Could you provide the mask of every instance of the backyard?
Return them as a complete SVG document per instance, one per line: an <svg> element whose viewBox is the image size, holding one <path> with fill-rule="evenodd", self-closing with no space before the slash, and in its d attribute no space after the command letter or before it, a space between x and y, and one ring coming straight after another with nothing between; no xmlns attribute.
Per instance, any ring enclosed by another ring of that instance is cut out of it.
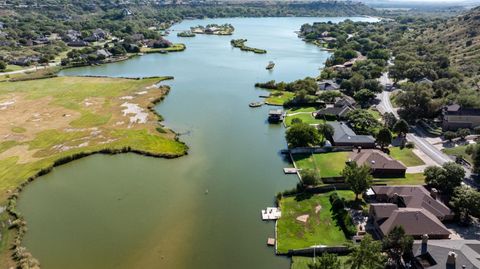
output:
<svg viewBox="0 0 480 269"><path fill-rule="evenodd" d="M393 148L389 148L391 157L402 162L407 167L424 165L425 164L413 151L413 149L407 148L405 146L402 150L400 147L391 147Z"/></svg>
<svg viewBox="0 0 480 269"><path fill-rule="evenodd" d="M473 164L473 161L472 156L466 153L466 148L469 146L467 145L460 145L462 146L457 146L449 148L445 148L441 151L448 155L457 156L461 156L471 164Z"/></svg>
<svg viewBox="0 0 480 269"><path fill-rule="evenodd" d="M271 92L268 98L266 98L265 103L271 105L275 105L282 106L285 102L289 101L294 98L294 93L285 91L271 91Z"/></svg>
<svg viewBox="0 0 480 269"><path fill-rule="evenodd" d="M285 119L285 123L287 127L291 126L292 124L292 120L296 118L302 120L303 123L312 124L317 124L324 123L325 121L321 119L317 119L313 117L312 113L316 110L314 107L309 107L305 108L290 109L287 111L287 115Z"/></svg>
<svg viewBox="0 0 480 269"><path fill-rule="evenodd" d="M335 177L340 177L341 173L344 168L350 154L350 152L330 152L328 153L306 154L294 154L293 158L297 168L302 169L312 169L318 172L322 178Z"/></svg>
<svg viewBox="0 0 480 269"><path fill-rule="evenodd" d="M311 196L304 199L300 197L285 197L280 200L280 207L282 212L282 216L277 223L277 249L279 253L285 253L292 249L297 249L309 247L315 245L322 245L335 246L344 244L348 241L341 228L337 226L332 218L331 204L328 197L334 192L330 192ZM354 193L350 191L337 191L339 196L348 200L354 200Z"/></svg>
<svg viewBox="0 0 480 269"><path fill-rule="evenodd" d="M404 178L375 178L374 180L374 184L378 184L397 185L421 185L425 184L425 177L423 173L407 174L409 173L407 173Z"/></svg>

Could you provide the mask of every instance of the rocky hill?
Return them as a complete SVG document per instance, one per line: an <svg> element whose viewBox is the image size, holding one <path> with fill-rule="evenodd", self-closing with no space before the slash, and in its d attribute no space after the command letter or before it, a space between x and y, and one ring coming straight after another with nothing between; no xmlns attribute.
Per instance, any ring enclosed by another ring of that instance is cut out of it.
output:
<svg viewBox="0 0 480 269"><path fill-rule="evenodd" d="M427 43L437 43L442 45L446 48L451 60L452 64L458 67L461 72L470 77L480 75L480 6L479 6L462 15L451 19L435 28L435 27L425 32L425 36Z"/></svg>

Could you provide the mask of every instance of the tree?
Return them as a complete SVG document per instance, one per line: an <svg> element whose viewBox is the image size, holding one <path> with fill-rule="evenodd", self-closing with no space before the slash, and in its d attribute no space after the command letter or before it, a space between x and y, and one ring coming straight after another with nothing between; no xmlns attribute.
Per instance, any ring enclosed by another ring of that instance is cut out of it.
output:
<svg viewBox="0 0 480 269"><path fill-rule="evenodd" d="M389 129L387 128L383 128L378 132L376 142L380 145L383 150L384 147L388 147L391 144L392 140L392 135Z"/></svg>
<svg viewBox="0 0 480 269"><path fill-rule="evenodd" d="M302 180L303 184L307 186L314 186L319 184L320 182L321 184L321 179L319 175L315 170L311 169L305 169L307 170L302 170L300 173Z"/></svg>
<svg viewBox="0 0 480 269"><path fill-rule="evenodd" d="M314 263L308 265L308 269L336 269L341 268L341 262L338 257L337 255L329 253L324 253L319 257L317 257L314 261Z"/></svg>
<svg viewBox="0 0 480 269"><path fill-rule="evenodd" d="M430 85L423 83L417 84L408 83L404 85L402 84L403 91L396 97L396 101L400 107L399 113L401 117L409 122L413 122L415 120L419 118L427 118L432 116L438 109L432 101L433 95L433 91Z"/></svg>
<svg viewBox="0 0 480 269"><path fill-rule="evenodd" d="M458 137L457 134L457 133L451 131L447 131L443 133L443 137L447 140L451 142L453 139Z"/></svg>
<svg viewBox="0 0 480 269"><path fill-rule="evenodd" d="M480 192L472 188L464 186L459 187L455 188L450 203L454 211L461 222L465 224L469 224L471 216L476 217L480 217Z"/></svg>
<svg viewBox="0 0 480 269"><path fill-rule="evenodd" d="M461 138L463 140L469 135L471 134L470 130L465 128L462 128L457 130L457 136Z"/></svg>
<svg viewBox="0 0 480 269"><path fill-rule="evenodd" d="M296 124L303 123L302 119L298 118L294 118L291 120L291 124L293 125Z"/></svg>
<svg viewBox="0 0 480 269"><path fill-rule="evenodd" d="M345 179L345 181L350 187L355 194L356 195L355 199L358 200L358 195L366 191L371 185L372 181L371 171L370 167L365 165L359 167L356 162L352 162L345 166L342 172L342 175Z"/></svg>
<svg viewBox="0 0 480 269"><path fill-rule="evenodd" d="M359 245L354 245L350 246L351 253L350 253L346 262L346 265L349 265L351 269L384 269L384 258L381 253L382 249L382 243L379 241L374 241L370 234L366 234L362 240Z"/></svg>
<svg viewBox="0 0 480 269"><path fill-rule="evenodd" d="M394 130L394 127L397 122L397 120L394 114L390 112L384 113L382 117L385 124L385 127L390 128L388 129Z"/></svg>
<svg viewBox="0 0 480 269"><path fill-rule="evenodd" d="M473 172L478 174L479 172L480 174L480 150L479 145L476 145L472 155L473 163Z"/></svg>
<svg viewBox="0 0 480 269"><path fill-rule="evenodd" d="M288 143L291 147L307 147L313 145L319 144L321 142L321 138L316 128L305 123L299 123L295 124L286 131L286 139Z"/></svg>
<svg viewBox="0 0 480 269"><path fill-rule="evenodd" d="M407 122L405 120L401 119L395 123L393 127L393 131L400 135L400 136L404 136L409 130L409 126Z"/></svg>
<svg viewBox="0 0 480 269"><path fill-rule="evenodd" d="M347 113L346 117L356 133L361 134L368 134L372 133L374 129L375 129L381 125L377 119L370 113L366 110L362 109L357 109Z"/></svg>
<svg viewBox="0 0 480 269"><path fill-rule="evenodd" d="M425 169L424 173L425 177L425 181L428 185L436 188L447 194L451 194L456 187L460 186L465 176L465 171L462 166L453 162L447 162L441 167L430 166Z"/></svg>
<svg viewBox="0 0 480 269"><path fill-rule="evenodd" d="M0 71L2 71L6 70L7 65L6 64L4 61L0 60Z"/></svg>
<svg viewBox="0 0 480 269"><path fill-rule="evenodd" d="M406 235L404 230L402 226L397 226L393 228L383 240L383 249L387 254L387 268L404 268L402 264L403 259L401 258L405 255L412 256L413 238L410 236Z"/></svg>
<svg viewBox="0 0 480 269"><path fill-rule="evenodd" d="M323 135L324 138L329 138L333 137L334 133L334 128L329 124L325 123L317 125L317 128L320 134Z"/></svg>
<svg viewBox="0 0 480 269"><path fill-rule="evenodd" d="M358 101L361 105L363 107L365 107L369 102L375 98L375 93L371 91L368 89L362 89L354 93L354 99Z"/></svg>

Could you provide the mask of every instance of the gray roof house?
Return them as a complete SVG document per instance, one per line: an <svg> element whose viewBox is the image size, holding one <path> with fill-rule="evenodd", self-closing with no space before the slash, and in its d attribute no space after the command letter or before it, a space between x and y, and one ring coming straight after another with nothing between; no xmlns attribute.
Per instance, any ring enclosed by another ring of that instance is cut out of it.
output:
<svg viewBox="0 0 480 269"><path fill-rule="evenodd" d="M413 268L418 269L422 269L426 268L431 269L459 269L463 268L468 269L480 269L480 241L476 240L428 240L428 237L424 237L422 240L415 241L413 248L414 259Z"/></svg>
<svg viewBox="0 0 480 269"><path fill-rule="evenodd" d="M442 126L444 130L456 130L460 128L474 128L480 125L480 108L464 108L457 104L452 104L444 107L442 111L442 115L443 119Z"/></svg>
<svg viewBox="0 0 480 269"><path fill-rule="evenodd" d="M354 147L371 148L375 148L375 138L370 135L358 135L344 122L328 122L333 127L334 131L333 136L329 138L333 146L347 146Z"/></svg>
<svg viewBox="0 0 480 269"><path fill-rule="evenodd" d="M333 107L329 107L322 109L319 110L315 112L315 117L321 119L325 118L326 117L334 117L338 119L344 119L348 113L349 112L355 110L349 106L335 107L334 105Z"/></svg>
<svg viewBox="0 0 480 269"><path fill-rule="evenodd" d="M340 87L335 81L331 80L323 80L319 82L317 82L319 91L316 93L320 95L321 91L339 90L340 88Z"/></svg>

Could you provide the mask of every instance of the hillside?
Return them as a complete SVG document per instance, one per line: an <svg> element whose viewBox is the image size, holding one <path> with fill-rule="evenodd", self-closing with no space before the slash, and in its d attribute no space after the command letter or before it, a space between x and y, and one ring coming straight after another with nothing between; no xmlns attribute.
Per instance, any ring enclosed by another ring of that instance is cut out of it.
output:
<svg viewBox="0 0 480 269"><path fill-rule="evenodd" d="M429 43L437 43L446 47L449 53L452 64L458 67L461 72L470 77L480 75L480 7L477 7L462 15L451 19L444 24L440 24L437 28L433 28L425 32L426 41Z"/></svg>

